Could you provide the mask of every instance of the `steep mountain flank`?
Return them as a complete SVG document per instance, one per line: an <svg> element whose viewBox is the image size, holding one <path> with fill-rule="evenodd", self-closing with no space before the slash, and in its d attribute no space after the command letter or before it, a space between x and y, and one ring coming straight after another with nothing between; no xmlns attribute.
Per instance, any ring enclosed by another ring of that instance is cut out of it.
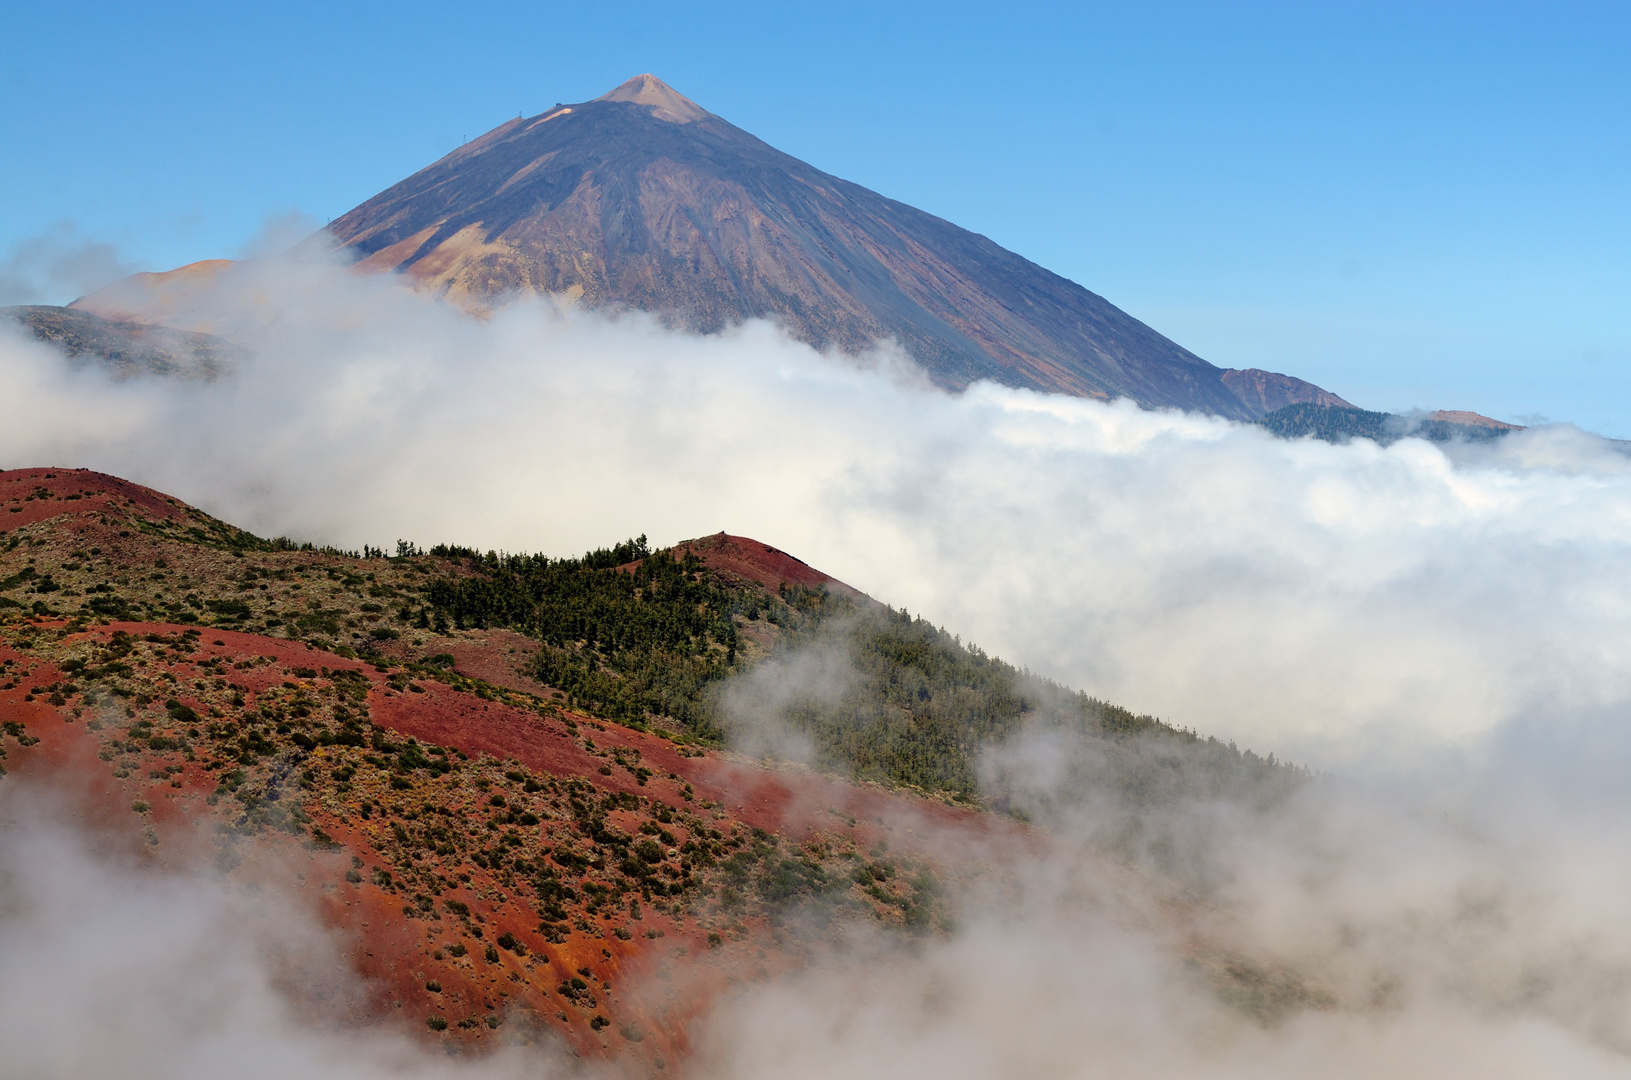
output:
<svg viewBox="0 0 1631 1080"><path fill-rule="evenodd" d="M1267 406L1224 385L1223 372L1087 290L967 230L806 165L712 114L645 74L598 99L507 122L336 219L327 231L366 268L399 272L419 285L479 310L517 291L564 294L590 306L624 306L662 313L679 324L707 333L751 317L773 317L809 344L857 352L882 339L896 339L945 387L960 388L977 379L1076 395L1131 398L1146 405L1196 409L1243 420L1260 416Z"/></svg>

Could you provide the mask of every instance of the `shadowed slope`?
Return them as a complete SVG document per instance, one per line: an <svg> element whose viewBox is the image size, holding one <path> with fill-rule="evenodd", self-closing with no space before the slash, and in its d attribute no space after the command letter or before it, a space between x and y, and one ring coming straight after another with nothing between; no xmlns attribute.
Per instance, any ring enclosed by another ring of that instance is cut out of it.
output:
<svg viewBox="0 0 1631 1080"><path fill-rule="evenodd" d="M121 378L143 375L160 375L209 380L221 375L243 356L243 350L220 337L137 321L109 319L75 307L32 305L0 308L0 319L11 321L38 340L58 347L69 359L94 358L103 362L112 373Z"/></svg>

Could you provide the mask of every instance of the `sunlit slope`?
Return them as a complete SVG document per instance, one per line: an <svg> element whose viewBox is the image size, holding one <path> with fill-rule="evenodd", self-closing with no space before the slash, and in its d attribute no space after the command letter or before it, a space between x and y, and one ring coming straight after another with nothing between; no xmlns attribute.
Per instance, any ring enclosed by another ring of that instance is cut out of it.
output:
<svg viewBox="0 0 1631 1080"><path fill-rule="evenodd" d="M424 1038L472 1046L563 1039L581 1054L615 1057L641 1072L689 1054L689 1028L728 986L775 977L863 927L905 936L948 934L964 888L1051 842L1010 817L1004 784L981 784L974 756L1029 723L1053 724L1089 740L1109 769L1092 780L1136 813L1194 798L1276 803L1305 782L1300 773L1039 681L756 540L721 535L654 552L640 539L570 559L504 558L454 547L349 553L257 538L151 489L80 469L0 472L0 768L84 798L85 812L159 864L186 868L205 858L234 879L316 913L344 934L363 989L325 1006L370 1022L407 1024ZM1271 1014L1325 1000L1298 981L1198 938L1183 947L1225 998ZM809 740L817 769L767 765L721 750L749 716ZM796 681L786 666L812 654L843 658L841 686ZM774 703L761 698L771 682L798 690Z"/></svg>
<svg viewBox="0 0 1631 1080"><path fill-rule="evenodd" d="M776 319L809 344L857 352L882 339L896 339L945 387L962 387L978 379L1077 395L1115 397L1248 419L1264 411L1262 401L1242 397L1220 380L1224 373L1096 295L968 230L823 172L781 152L691 102L651 76L640 76L602 98L507 122L336 219L327 230L366 267L398 272L436 292L480 309L522 290L566 295L583 304L658 311L691 328L710 332L756 316ZM1319 389L1279 376L1296 394Z"/></svg>

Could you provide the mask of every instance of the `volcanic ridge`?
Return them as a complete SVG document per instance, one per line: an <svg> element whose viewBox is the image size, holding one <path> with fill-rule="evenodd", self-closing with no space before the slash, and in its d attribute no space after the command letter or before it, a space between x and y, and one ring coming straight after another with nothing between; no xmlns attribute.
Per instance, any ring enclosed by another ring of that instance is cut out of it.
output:
<svg viewBox="0 0 1631 1080"><path fill-rule="evenodd" d="M866 926L905 939L949 933L962 891L1049 840L1000 812L1005 797L973 782L977 748L1050 709L1100 742L1130 792L1159 792L1175 778L1286 793L1302 782L1297 772L1105 704L1050 688L762 542L723 533L655 552L640 538L574 559L498 556L455 547L352 553L256 537L160 493L107 475L62 468L0 472L0 773L78 794L84 814L160 870L207 863L338 929L357 981L324 1009L347 1022L401 1024L457 1053L513 1042L565 1046L646 1076L684 1063L694 1026L723 994L813 962ZM848 636L858 673L854 699L810 707L806 730L822 753L815 769L743 758L724 750L719 690L740 674L839 629ZM1318 990L1193 934L1182 947L1225 997L1269 1014L1327 1005Z"/></svg>
<svg viewBox="0 0 1631 1080"><path fill-rule="evenodd" d="M1300 378L1264 371L1218 369L1095 294L974 233L815 168L758 140L646 73L595 99L507 121L339 217L307 243L342 249L362 271L394 272L406 282L479 312L527 292L561 296L585 307L653 311L675 325L708 334L756 317L774 320L808 344L858 354L887 341L897 341L939 385L958 390L977 380L1100 399L1126 397L1148 407L1182 408L1248 421L1292 403L1348 404ZM75 301L73 307L106 317L209 330L209 325L188 322L186 296L218 277L229 264L211 259L164 274L137 275Z"/></svg>

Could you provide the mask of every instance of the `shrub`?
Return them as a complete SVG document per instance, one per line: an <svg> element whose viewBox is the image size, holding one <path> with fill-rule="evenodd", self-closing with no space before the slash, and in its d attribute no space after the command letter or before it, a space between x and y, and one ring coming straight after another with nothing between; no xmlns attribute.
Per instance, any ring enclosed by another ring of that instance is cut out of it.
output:
<svg viewBox="0 0 1631 1080"><path fill-rule="evenodd" d="M427 1027L434 1031L440 1032L446 1030L448 1026L448 1021L443 1017L439 1015L432 1015L426 1019Z"/></svg>
<svg viewBox="0 0 1631 1080"><path fill-rule="evenodd" d="M195 710L172 699L166 702L166 709L169 714L177 723L192 724L201 723L200 718Z"/></svg>
<svg viewBox="0 0 1631 1080"><path fill-rule="evenodd" d="M138 800L132 803L131 809L137 813L145 813L149 811L150 807L148 803L142 800Z"/></svg>
<svg viewBox="0 0 1631 1080"><path fill-rule="evenodd" d="M491 964L498 962L500 958L497 949L492 945L488 945L484 952L484 956L487 962Z"/></svg>
<svg viewBox="0 0 1631 1080"><path fill-rule="evenodd" d="M431 993L441 993L442 987L438 980L430 980L425 983L425 989Z"/></svg>
<svg viewBox="0 0 1631 1080"><path fill-rule="evenodd" d="M462 943L456 943L448 947L448 952L455 957L464 957L468 951L466 946Z"/></svg>

